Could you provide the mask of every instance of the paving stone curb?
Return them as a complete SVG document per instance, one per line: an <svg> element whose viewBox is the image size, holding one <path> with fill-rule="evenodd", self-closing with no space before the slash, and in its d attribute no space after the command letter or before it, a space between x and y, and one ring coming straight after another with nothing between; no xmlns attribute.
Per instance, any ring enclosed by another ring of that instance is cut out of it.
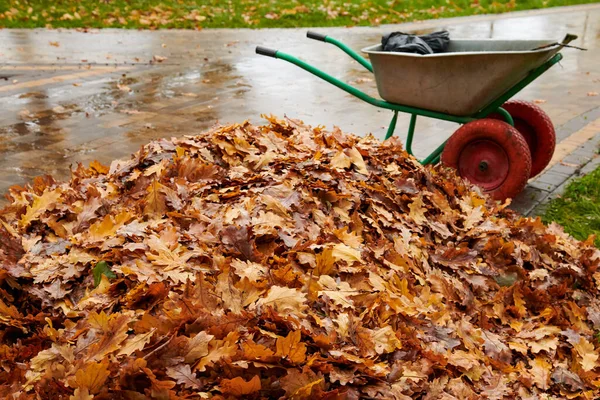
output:
<svg viewBox="0 0 600 400"><path fill-rule="evenodd" d="M524 191L517 197L513 201L510 208L524 215L533 217L543 214L549 202L554 199L563 194L566 188L571 181L589 173L600 166L600 132L590 139L534 180L530 182Z"/></svg>

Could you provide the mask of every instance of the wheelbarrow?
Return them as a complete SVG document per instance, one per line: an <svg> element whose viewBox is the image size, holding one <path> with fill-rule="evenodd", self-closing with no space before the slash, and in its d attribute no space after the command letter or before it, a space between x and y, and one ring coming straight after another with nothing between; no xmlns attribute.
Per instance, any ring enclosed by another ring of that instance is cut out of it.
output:
<svg viewBox="0 0 600 400"><path fill-rule="evenodd" d="M451 40L447 51L443 53L423 55L382 51L381 45L370 46L361 50L369 56L370 62L345 44L329 36L309 31L306 37L335 45L369 71L373 73L381 99L377 99L346 83L287 53L258 46L255 53L284 60L301 68L374 106L394 111L386 136L386 140L394 134L399 111L411 114L405 148L412 155L412 145L417 117L421 116L459 123L461 127L446 141L419 162L426 164L442 163L457 170L460 176L479 186L497 200L515 197L525 186L528 179L540 173L549 163L553 155L556 141L554 128L547 114L533 103L509 99L563 58L559 51L577 36L569 35L560 43L549 40Z"/></svg>

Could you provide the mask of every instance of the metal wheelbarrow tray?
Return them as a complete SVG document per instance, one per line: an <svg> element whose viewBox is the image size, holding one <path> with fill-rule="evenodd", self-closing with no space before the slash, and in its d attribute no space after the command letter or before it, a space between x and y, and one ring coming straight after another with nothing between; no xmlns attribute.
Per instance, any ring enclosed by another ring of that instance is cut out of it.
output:
<svg viewBox="0 0 600 400"><path fill-rule="evenodd" d="M309 31L307 37L335 45L355 60L374 75L381 99L377 99L301 60L287 53L258 46L255 50L258 54L284 60L293 64L372 105L394 111L386 136L386 140L394 134L399 111L411 114L405 146L408 153L412 154L412 144L418 115L463 124L456 132L434 150L420 163L429 164L442 163L457 170L459 175L477 185L494 198L500 200L513 197L523 189L528 179L540 173L550 162L555 148L555 132L549 117L535 104L509 99L562 59L559 51L577 36L569 34L560 44L550 40L451 40L447 53L422 55L381 51L381 44L362 49L370 57L371 63L345 44L329 36Z"/></svg>
<svg viewBox="0 0 600 400"><path fill-rule="evenodd" d="M519 40L515 41L486 39L487 40L451 40L447 52L438 54L424 55L381 51L381 45L370 46L362 50L371 60L379 94L384 99L390 102L461 116L472 115L490 103L523 79L528 73L541 65L560 50L560 46L556 45L536 50L531 50L550 45L554 42L547 40Z"/></svg>

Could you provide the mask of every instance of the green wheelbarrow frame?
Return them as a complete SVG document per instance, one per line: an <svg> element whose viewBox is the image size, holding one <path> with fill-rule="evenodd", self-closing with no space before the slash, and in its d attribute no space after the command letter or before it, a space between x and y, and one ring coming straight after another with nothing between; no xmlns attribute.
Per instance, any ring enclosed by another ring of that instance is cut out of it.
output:
<svg viewBox="0 0 600 400"><path fill-rule="evenodd" d="M393 111L393 116L387 131L385 139L390 138L394 133L399 112L407 113L411 115L405 146L408 153L413 155L412 146L416 124L417 116L421 116L464 124L476 120L484 118L493 113L499 113L510 125L514 126L514 122L510 114L500 106L515 95L562 59L562 55L557 53L541 65L533 70L524 78L481 110L471 116L458 116L389 102L375 98L348 84L295 57L282 51L270 49L258 46L255 51L258 54L284 60L299 67L356 97L374 106ZM367 70L373 72L371 63L345 44L329 36L309 31L306 37L335 45L355 60ZM423 164L434 164L439 162L446 140L424 159L419 161Z"/></svg>

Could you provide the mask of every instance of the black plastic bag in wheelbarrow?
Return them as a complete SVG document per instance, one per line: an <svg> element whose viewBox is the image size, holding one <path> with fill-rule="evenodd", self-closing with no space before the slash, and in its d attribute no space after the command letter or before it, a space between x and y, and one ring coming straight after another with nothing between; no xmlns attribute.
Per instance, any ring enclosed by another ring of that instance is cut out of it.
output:
<svg viewBox="0 0 600 400"><path fill-rule="evenodd" d="M402 52L422 54L426 54L441 53L447 50L450 40L448 31L440 31L429 34L420 36L399 32L393 32L382 37L382 47L383 51L392 52Z"/></svg>

